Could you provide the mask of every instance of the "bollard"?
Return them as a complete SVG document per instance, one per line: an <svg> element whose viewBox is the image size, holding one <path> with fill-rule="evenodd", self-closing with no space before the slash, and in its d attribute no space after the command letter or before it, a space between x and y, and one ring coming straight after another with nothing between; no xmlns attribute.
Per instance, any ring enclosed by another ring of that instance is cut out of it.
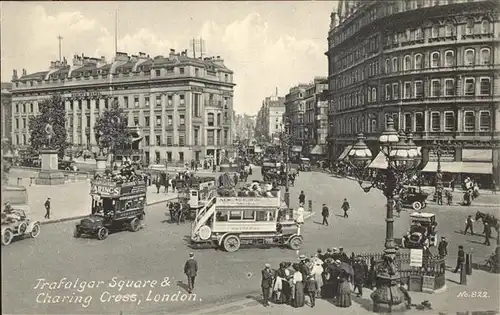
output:
<svg viewBox="0 0 500 315"><path fill-rule="evenodd" d="M18 177L17 180L17 185L20 186L22 179L23 178Z"/></svg>
<svg viewBox="0 0 500 315"><path fill-rule="evenodd" d="M473 266L472 259L472 254L470 253L468 254L466 254L466 274L468 275L472 275Z"/></svg>
<svg viewBox="0 0 500 315"><path fill-rule="evenodd" d="M464 263L461 263L460 270L460 285L467 285L467 275L466 271L464 267Z"/></svg>
<svg viewBox="0 0 500 315"><path fill-rule="evenodd" d="M308 211L311 212L312 212L313 208L312 210L312 200L308 200Z"/></svg>

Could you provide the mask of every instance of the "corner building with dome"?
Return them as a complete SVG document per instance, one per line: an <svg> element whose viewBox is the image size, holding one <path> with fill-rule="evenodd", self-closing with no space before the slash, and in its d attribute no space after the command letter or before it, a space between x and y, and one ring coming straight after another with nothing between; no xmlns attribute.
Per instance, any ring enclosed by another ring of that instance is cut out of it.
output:
<svg viewBox="0 0 500 315"><path fill-rule="evenodd" d="M385 162L382 156L378 156L378 137L384 129L388 117L393 117L396 129L413 132L416 144L422 148L424 173L435 174L437 167L436 140L441 143L441 168L447 179L470 176L480 180L486 189L494 180L497 186L500 182L500 72L500 2L492 0L427 0L377 1L340 1L337 11L332 13L328 40L329 126L329 158L333 161L342 161L359 133L363 133L374 155L373 167L382 167Z"/></svg>

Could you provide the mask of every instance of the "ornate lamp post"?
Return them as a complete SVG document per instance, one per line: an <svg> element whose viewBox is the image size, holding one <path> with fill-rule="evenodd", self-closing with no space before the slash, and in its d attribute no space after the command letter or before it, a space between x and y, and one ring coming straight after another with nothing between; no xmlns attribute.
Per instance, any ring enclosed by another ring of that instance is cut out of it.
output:
<svg viewBox="0 0 500 315"><path fill-rule="evenodd" d="M285 128L280 134L280 143L283 155L284 155L285 163L285 194L284 198L288 208L290 207L290 200L289 183L288 179L289 171L289 164L291 145L290 123L290 119L286 116L284 119L285 124Z"/></svg>
<svg viewBox="0 0 500 315"><path fill-rule="evenodd" d="M387 127L378 140L382 151L388 162L387 169L384 176L373 178L369 186L362 186L366 168L372 159L372 154L364 141L364 137L361 133L358 137L358 141L353 147L348 155L349 161L357 171L358 181L364 192L368 192L374 187L382 190L387 199L385 248L382 262L377 263L375 267L377 274L377 288L371 295L374 305L374 311L378 311L379 306L385 304L391 309L396 306L401 305L404 301L404 296L399 287L400 279L400 275L397 269L395 262L398 251L394 238L393 224L394 220L393 216L394 196L397 195L401 186L408 178L407 174L414 170L420 164L421 158L420 154L416 146L413 142L413 136L410 134L406 136L403 132L399 134L394 128L394 124L392 118L388 118Z"/></svg>

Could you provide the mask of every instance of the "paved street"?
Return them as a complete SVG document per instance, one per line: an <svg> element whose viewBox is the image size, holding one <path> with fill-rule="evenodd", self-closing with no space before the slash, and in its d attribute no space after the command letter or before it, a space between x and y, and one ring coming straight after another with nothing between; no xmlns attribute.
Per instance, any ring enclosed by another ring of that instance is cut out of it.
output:
<svg viewBox="0 0 500 315"><path fill-rule="evenodd" d="M196 312L218 305L244 301L248 295L257 297L260 286L260 271L266 261L276 267L282 261L296 261L297 253L288 249L272 248L244 248L234 253L205 249L191 250L184 241L189 232L189 225L167 224L164 205L148 206L146 221L147 227L136 233L126 231L113 234L104 241L89 239L74 239L72 235L74 222L65 222L43 227L41 236L37 240L27 239L2 248L3 313L48 314L119 314L121 310L125 314L178 314ZM307 199L312 199L314 211L319 214L322 203L327 203L331 210L330 227L319 225L320 218L318 214L307 222L303 231L305 243L299 254L312 254L319 248L337 247L342 244L348 253L382 251L385 232L385 200L379 190L364 194L355 182L331 177L326 174L301 172L295 187L291 188L292 207L298 205L298 193L303 189ZM487 247L481 244L483 240L481 236L464 236L461 232L466 214L473 214L479 209L472 207L438 207L430 205L426 210L437 214L439 234L450 238L448 265L453 265L456 257L456 247L462 243L468 251L472 251L476 262L484 261L494 250L493 246ZM196 280L196 301L173 301L185 298L183 285L178 285L176 281L184 281L183 266L189 251L194 251L200 266L199 275ZM49 281L58 281L64 277L73 282L78 278L82 281L105 281L99 288L89 288L80 293L72 289L36 289L37 279L43 278ZM78 295L91 296L92 300L87 307L69 302L50 304L36 302L37 295L43 292L53 295ZM114 286L113 277L130 280L155 280L159 282L152 288L124 288L120 293ZM137 294L141 302L101 302L99 298L108 298L106 291L112 294ZM403 235L408 227L408 212L404 212L395 222L395 236ZM352 210L348 219L342 218L340 208L343 198L350 200ZM154 294L171 294L162 302L148 301L149 290ZM160 283L164 277L170 277L170 287L161 287ZM482 227L476 223L476 230L481 231ZM255 169L254 174L260 174L260 169ZM480 290L471 286L469 290ZM180 291L182 295L172 295ZM492 277L491 282L499 278ZM498 295L498 291L490 294Z"/></svg>

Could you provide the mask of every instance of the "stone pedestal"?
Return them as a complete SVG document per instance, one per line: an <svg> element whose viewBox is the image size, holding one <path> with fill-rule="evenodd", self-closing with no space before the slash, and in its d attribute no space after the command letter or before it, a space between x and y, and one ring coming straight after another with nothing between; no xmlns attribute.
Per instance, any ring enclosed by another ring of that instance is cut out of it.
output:
<svg viewBox="0 0 500 315"><path fill-rule="evenodd" d="M35 180L36 185L57 185L64 184L65 180L63 172L59 171L58 166L58 151L53 149L41 149L40 152L42 162L41 165L41 170Z"/></svg>
<svg viewBox="0 0 500 315"><path fill-rule="evenodd" d="M104 173L105 169L106 171L107 162L108 158L105 156L97 156L96 159L96 173Z"/></svg>

